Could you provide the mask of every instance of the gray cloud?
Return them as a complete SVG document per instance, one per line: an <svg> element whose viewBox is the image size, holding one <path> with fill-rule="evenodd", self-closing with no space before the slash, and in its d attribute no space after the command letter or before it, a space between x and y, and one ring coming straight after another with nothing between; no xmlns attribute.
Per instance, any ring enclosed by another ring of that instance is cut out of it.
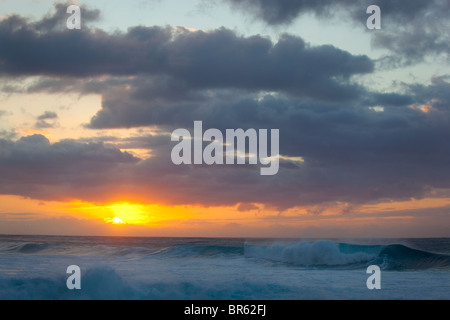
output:
<svg viewBox="0 0 450 320"><path fill-rule="evenodd" d="M260 0L223 0L230 3L232 7L248 13L272 26L291 24L297 18L305 14L311 13L329 23L350 21L361 28L365 28L367 18L366 9L369 5L378 5L382 12L382 32L371 32L374 47L388 49L391 53L380 61L380 66L384 68L407 65L424 60L429 55L437 56L443 55L450 60L450 52L448 26L446 22L450 13L450 6L447 0L433 0L429 1L415 0L406 2L401 0L344 0L298 1L280 0L282 1Z"/></svg>
<svg viewBox="0 0 450 320"><path fill-rule="evenodd" d="M131 155L115 148L106 146L102 143L81 143L70 140L66 140L51 144L48 139L41 135L32 135L34 136L23 137L16 141L0 139L0 173L2 177L0 188L1 194L14 194L33 197L40 199L73 199L78 194L86 191L91 192L97 188L103 187L107 190L106 186L112 181L117 181L118 175L112 174L121 167L140 161Z"/></svg>
<svg viewBox="0 0 450 320"><path fill-rule="evenodd" d="M283 0L276 1L266 0L223 0L229 2L234 8L243 10L253 15L271 25L286 24L292 23L294 19L304 14L313 13L320 17L332 18L336 15L342 15L346 12L351 14L355 20L364 21L364 25L367 18L366 8L371 5L379 5L383 10L383 15L404 21L420 16L425 12L434 6L446 7L445 2L438 0L431 1L411 0L406 6L404 1L398 0L325 0L314 1L302 0L297 1Z"/></svg>
<svg viewBox="0 0 450 320"><path fill-rule="evenodd" d="M344 13L349 13L352 18L365 24L367 18L366 9L371 5L378 5L382 10L383 16L389 19L395 20L399 23L409 22L413 19L418 18L422 18L424 14L430 12L437 13L441 17L445 17L445 12L450 9L447 1L437 0L426 1L416 0L408 1L407 6L403 0L327 0L312 1L302 0L297 1L283 0L276 1L266 0L224 0L232 5L236 9L243 10L272 25L292 23L294 19L304 14L313 13L319 17L332 18L338 15L342 18Z"/></svg>
<svg viewBox="0 0 450 320"><path fill-rule="evenodd" d="M37 121L35 124L35 128L42 129L51 128L55 127L57 123L55 119L58 119L58 115L54 112L50 111L46 111L41 115L37 117Z"/></svg>
<svg viewBox="0 0 450 320"><path fill-rule="evenodd" d="M57 119L58 117L58 116L55 112L49 111L45 111L43 114L37 117L37 120L42 120L53 119Z"/></svg>
<svg viewBox="0 0 450 320"><path fill-rule="evenodd" d="M262 0L246 0L242 1L238 0L225 0L225 2L229 2L234 8L243 10L249 13L271 25L289 24L300 15L311 12L320 15L324 15L329 14L335 10L338 2L341 5L346 4L350 4L351 1L345 0L341 1L328 1L324 0L316 1L296 1L282 0L278 1Z"/></svg>
<svg viewBox="0 0 450 320"><path fill-rule="evenodd" d="M403 85L408 93L415 96L415 100L417 104L426 104L438 109L443 110L449 111L450 103L450 81L449 83L450 76L436 76L431 79L431 85L415 84L403 84Z"/></svg>
<svg viewBox="0 0 450 320"><path fill-rule="evenodd" d="M53 128L57 125L54 123L50 123L44 120L39 120L35 123L34 127L37 129L46 129Z"/></svg>
<svg viewBox="0 0 450 320"><path fill-rule="evenodd" d="M0 130L0 139L5 139L9 140L13 139L17 137L17 133L13 130L8 130L10 131L4 130Z"/></svg>
<svg viewBox="0 0 450 320"><path fill-rule="evenodd" d="M354 98L352 102L328 101L324 102L277 93L273 95L280 98L277 103L270 108L265 108L255 101L264 94L235 89L225 90L185 90L170 81L160 83L155 79L150 81L145 78L136 78L134 82L124 85L117 85L111 90L103 91L102 107L86 126L95 129L136 127L152 125L168 126L172 127L190 125L194 120L203 119L220 128L225 128L233 123L239 124L248 119L253 121L244 124L251 127L257 127L263 124L268 125L275 123L280 117L279 111L288 104L328 105L332 108L366 108L371 106L390 107L408 107L414 104L428 104L433 100L436 107L439 99L442 105L448 105L448 84L444 78L434 78L431 85L427 87L415 84L403 84L404 93L388 93L372 92L360 87L355 87Z"/></svg>
<svg viewBox="0 0 450 320"><path fill-rule="evenodd" d="M102 75L119 76L142 75L157 76L186 90L191 89L237 88L249 90L282 90L291 94L308 96L325 100L350 100L355 98L362 89L350 81L353 75L371 73L375 64L366 56L356 56L332 46L311 47L298 37L283 35L276 44L262 36L242 37L230 30L223 28L207 32L192 32L179 28L175 30L168 27L138 27L130 28L127 33L108 34L99 30L94 31L72 32L68 30L59 31L37 32L30 23L18 16L13 16L0 21L0 45L5 49L0 52L0 73L19 76L30 75L42 75L65 78L98 76ZM51 85L51 79L47 83L39 82L34 90ZM26 46L27 50L20 50Z"/></svg>

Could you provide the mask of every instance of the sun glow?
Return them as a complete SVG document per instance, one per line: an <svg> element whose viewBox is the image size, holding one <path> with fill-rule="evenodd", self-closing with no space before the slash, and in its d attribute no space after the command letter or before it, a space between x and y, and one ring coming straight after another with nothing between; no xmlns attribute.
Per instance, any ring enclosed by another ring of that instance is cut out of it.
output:
<svg viewBox="0 0 450 320"><path fill-rule="evenodd" d="M87 217L102 220L106 223L118 226L121 225L130 225L151 226L155 227L167 223L168 221L183 220L190 217L191 213L184 207L178 207L164 206L156 204L144 204L128 202L117 202L99 205L78 201L76 202L71 202L69 206L70 210L82 214Z"/></svg>
<svg viewBox="0 0 450 320"><path fill-rule="evenodd" d="M124 221L117 217L114 218L110 221L114 224L124 224Z"/></svg>
<svg viewBox="0 0 450 320"><path fill-rule="evenodd" d="M144 207L143 206L139 204L119 203L120 204L115 204L108 207L116 214L116 218L112 219L122 220L117 218L118 216L122 217L123 221L133 221L137 222L143 220L144 216L146 215L146 211Z"/></svg>

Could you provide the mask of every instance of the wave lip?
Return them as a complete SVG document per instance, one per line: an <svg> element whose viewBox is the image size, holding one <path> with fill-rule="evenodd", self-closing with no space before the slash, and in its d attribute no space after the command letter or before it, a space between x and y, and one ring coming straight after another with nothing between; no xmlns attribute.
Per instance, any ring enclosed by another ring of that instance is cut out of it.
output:
<svg viewBox="0 0 450 320"><path fill-rule="evenodd" d="M314 242L306 241L290 244L281 244L279 243L267 246L257 246L245 244L245 257L250 258L254 258L286 263L301 266L339 266L357 264L370 261L376 257L374 253L366 252L362 249L351 253L347 253L342 251L339 243L327 240L312 241ZM355 246L363 248L365 246Z"/></svg>
<svg viewBox="0 0 450 320"><path fill-rule="evenodd" d="M406 270L444 269L450 268L450 257L449 255L433 253L412 248L399 244L391 244L382 249L374 263L380 264L384 270L395 270L399 271Z"/></svg>

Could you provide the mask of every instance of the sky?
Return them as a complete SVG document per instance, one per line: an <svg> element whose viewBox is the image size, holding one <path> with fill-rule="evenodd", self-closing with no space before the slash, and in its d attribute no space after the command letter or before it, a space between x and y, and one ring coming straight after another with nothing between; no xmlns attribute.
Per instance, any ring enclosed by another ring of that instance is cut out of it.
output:
<svg viewBox="0 0 450 320"><path fill-rule="evenodd" d="M450 237L450 7L447 0L409 0L359 0L309 1L231 0L31 1L0 0L0 234L27 234L143 236L345 238L362 237ZM279 172L270 176L260 175L259 165L175 165L171 159L173 130L184 128L193 131L194 121L202 121L204 129L279 129ZM367 7L374 4L381 8L381 29L367 29ZM81 8L81 29L67 29L68 7L75 4Z"/></svg>

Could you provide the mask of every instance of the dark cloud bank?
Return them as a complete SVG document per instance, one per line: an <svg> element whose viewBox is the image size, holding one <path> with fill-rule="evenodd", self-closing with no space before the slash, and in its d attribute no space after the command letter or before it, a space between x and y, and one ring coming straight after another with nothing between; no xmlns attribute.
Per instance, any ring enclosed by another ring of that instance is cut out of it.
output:
<svg viewBox="0 0 450 320"><path fill-rule="evenodd" d="M83 94L96 93L102 95L102 107L85 126L92 129L124 128L156 126L167 132L180 127L191 128L194 120L202 120L205 128L280 128L280 151L284 156L304 158L304 162L282 160L279 174L270 178L260 176L256 166L174 166L170 160L170 136L144 136L121 141L123 148L144 146L152 149L153 158L141 160L104 143L65 140L52 144L43 136L24 137L16 141L0 139L0 192L44 199L80 199L92 201L115 200L118 195L139 201L212 205L261 202L281 208L331 202L365 203L387 199L406 199L423 196L433 188L449 188L450 84L445 76L435 78L428 84L405 84L395 93L376 92L355 82L354 76L374 73L376 64L369 57L355 55L332 46L311 46L297 36L284 35L276 42L260 36L244 37L224 28L208 32L162 27L134 27L125 32L111 34L98 30L69 31L57 27L56 19L49 15L39 22L28 21L17 15L0 21L0 74L5 78L41 76L39 80L27 88L28 92L77 92ZM228 1L241 9L257 8L254 14L269 24L289 23L304 12L312 12L320 16L330 16L333 8L346 6L349 1L335 1L331 7L324 1ZM386 9L387 21L399 21L421 16L426 11L440 16L449 7L438 1L410 1L406 9L397 1L377 1ZM389 47L387 39L398 36L396 32L383 34L386 40L383 46L395 54L402 50ZM36 121L56 120L57 114L45 113ZM86 9L93 22L100 13ZM437 47L445 35L439 35L431 47ZM384 107L384 112L374 112L373 106ZM419 108L423 105L432 106L428 113ZM350 11L349 15L359 22L357 13ZM408 55L401 53L402 60L412 61ZM438 12L430 3L438 4L442 10ZM439 52L447 50L445 45Z"/></svg>

